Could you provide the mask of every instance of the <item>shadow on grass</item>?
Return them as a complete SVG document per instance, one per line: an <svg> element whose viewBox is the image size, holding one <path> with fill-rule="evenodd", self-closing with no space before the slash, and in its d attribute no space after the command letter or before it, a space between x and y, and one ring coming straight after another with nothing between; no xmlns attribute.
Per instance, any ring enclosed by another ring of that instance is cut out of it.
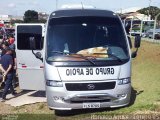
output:
<svg viewBox="0 0 160 120"><path fill-rule="evenodd" d="M139 95L145 91L142 90L137 92L132 86L131 91L131 96L129 105L126 107L128 107L132 106L135 102L137 95Z"/></svg>
<svg viewBox="0 0 160 120"><path fill-rule="evenodd" d="M135 102L137 95L141 94L143 91L144 90L137 92L132 86L131 91L131 95L130 102L127 106L115 108L105 108L91 109L83 109L73 110L63 111L59 110L55 110L55 115L61 117L66 116L70 116L84 114L100 112L105 112L106 110L106 112L118 110L123 108L132 106Z"/></svg>
<svg viewBox="0 0 160 120"><path fill-rule="evenodd" d="M24 90L22 91L18 93L17 93L15 97L18 97L28 93L34 91L32 90Z"/></svg>

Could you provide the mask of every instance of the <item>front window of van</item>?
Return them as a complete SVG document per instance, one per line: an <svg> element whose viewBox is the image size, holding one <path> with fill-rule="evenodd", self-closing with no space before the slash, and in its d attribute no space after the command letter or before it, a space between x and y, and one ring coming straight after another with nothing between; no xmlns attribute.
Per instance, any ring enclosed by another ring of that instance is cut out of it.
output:
<svg viewBox="0 0 160 120"><path fill-rule="evenodd" d="M125 62L130 59L129 58L128 47L126 42L126 38L121 24L118 18L95 17L71 17L65 18L56 18L50 19L49 23L47 30L47 47L46 60L49 62L74 62L78 61L79 63L82 62L88 62L88 61L92 62L96 64L103 61L106 65L108 61L115 63L113 62L121 63Z"/></svg>

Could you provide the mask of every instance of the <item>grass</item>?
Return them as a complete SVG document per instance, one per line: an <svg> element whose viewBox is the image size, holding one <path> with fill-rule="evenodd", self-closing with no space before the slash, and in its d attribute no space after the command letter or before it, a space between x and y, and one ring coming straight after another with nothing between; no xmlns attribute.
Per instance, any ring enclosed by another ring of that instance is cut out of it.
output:
<svg viewBox="0 0 160 120"><path fill-rule="evenodd" d="M56 120L54 115L52 114L9 114L7 115L3 115L1 116L2 120Z"/></svg>
<svg viewBox="0 0 160 120"><path fill-rule="evenodd" d="M144 106L151 105L155 106L154 105L158 106L156 101L160 98L159 94L160 92L160 54L160 44L154 44L147 42L143 42L141 48L140 48L138 57L134 60L133 61L133 67L132 78L133 82L132 83L133 87L137 92L139 91L143 91L141 94L137 95L136 100L136 101L133 107ZM153 110L149 107L146 109L151 110L149 109Z"/></svg>
<svg viewBox="0 0 160 120"><path fill-rule="evenodd" d="M9 108L9 105L5 107L10 111L7 113L12 113L18 114L18 120L22 119L23 117L23 120L27 119L32 120L32 119L37 120L41 120L43 117L43 120L47 119L50 120L58 119L59 120L87 120L92 119L93 114L94 115L101 115L112 116L116 115L141 114L151 114L158 113L160 116L160 44L150 43L151 42L142 41L141 46L138 52L138 56L134 59L132 59L132 82L133 92L132 96L133 100L133 104L129 106L121 108L111 109L105 108L107 109L89 110L82 110L84 111L79 110L71 111L68 116L55 116L53 113L54 111L49 110L46 103L39 103L31 105L26 105L22 107L16 108Z"/></svg>

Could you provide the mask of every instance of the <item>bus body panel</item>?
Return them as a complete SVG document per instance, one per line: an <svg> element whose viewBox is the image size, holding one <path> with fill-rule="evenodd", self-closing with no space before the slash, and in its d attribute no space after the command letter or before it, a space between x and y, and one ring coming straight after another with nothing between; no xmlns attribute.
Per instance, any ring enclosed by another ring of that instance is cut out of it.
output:
<svg viewBox="0 0 160 120"><path fill-rule="evenodd" d="M58 70L61 77L61 80L66 81L70 81L83 80L81 81L86 80L96 80L113 79L117 79L119 75L120 67L118 66L114 66L100 67L96 67L92 66L94 67L58 67Z"/></svg>

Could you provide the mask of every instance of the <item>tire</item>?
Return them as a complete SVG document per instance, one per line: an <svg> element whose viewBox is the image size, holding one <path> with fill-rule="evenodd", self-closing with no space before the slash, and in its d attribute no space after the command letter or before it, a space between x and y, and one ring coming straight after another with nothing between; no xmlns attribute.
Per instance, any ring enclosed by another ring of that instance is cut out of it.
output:
<svg viewBox="0 0 160 120"><path fill-rule="evenodd" d="M70 115L71 111L69 110L55 110L55 115L60 116L66 116Z"/></svg>

